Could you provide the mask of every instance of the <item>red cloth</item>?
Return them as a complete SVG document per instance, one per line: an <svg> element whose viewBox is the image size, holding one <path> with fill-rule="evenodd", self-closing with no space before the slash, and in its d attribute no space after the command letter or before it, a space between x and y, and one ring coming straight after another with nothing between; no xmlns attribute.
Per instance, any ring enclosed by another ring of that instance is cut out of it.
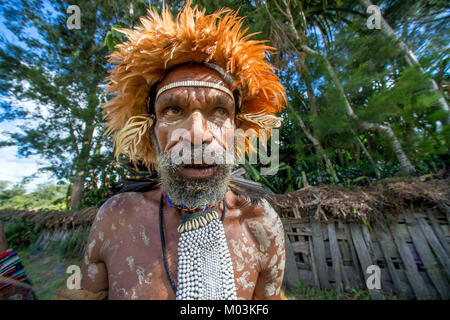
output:
<svg viewBox="0 0 450 320"><path fill-rule="evenodd" d="M5 250L4 252L0 253L0 260L9 255L12 253L13 253L13 251L9 249Z"/></svg>

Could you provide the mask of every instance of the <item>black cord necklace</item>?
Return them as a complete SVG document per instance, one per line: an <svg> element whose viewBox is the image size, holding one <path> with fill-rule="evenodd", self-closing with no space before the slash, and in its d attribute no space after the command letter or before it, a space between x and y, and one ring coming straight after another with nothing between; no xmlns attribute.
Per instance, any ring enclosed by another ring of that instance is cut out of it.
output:
<svg viewBox="0 0 450 320"><path fill-rule="evenodd" d="M165 270L169 280L172 288L176 296L176 292L177 288L174 280L170 272L168 264L166 249L164 232L163 219L163 204L164 196L162 193L159 206L159 226L160 230L161 244L163 256ZM225 217L225 209L226 207L225 202L225 198L223 201L223 211L221 219L222 223L223 222Z"/></svg>

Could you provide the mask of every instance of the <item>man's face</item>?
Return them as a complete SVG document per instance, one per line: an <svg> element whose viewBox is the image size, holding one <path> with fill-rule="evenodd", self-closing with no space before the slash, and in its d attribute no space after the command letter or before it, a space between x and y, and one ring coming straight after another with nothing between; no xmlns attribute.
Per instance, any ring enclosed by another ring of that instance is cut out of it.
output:
<svg viewBox="0 0 450 320"><path fill-rule="evenodd" d="M156 117L154 143L157 142L160 152L158 156L158 171L160 175L163 188L176 204L192 207L206 203L212 204L222 199L226 191L229 178L233 166L225 155L231 156L233 152L235 124L235 105L232 97L226 93L215 88L199 87L176 87L161 93L155 103L155 113ZM173 70L157 85L156 92L168 84L186 80L203 81L219 84L231 90L230 86L226 83L218 72L207 67L199 65L184 65Z"/></svg>

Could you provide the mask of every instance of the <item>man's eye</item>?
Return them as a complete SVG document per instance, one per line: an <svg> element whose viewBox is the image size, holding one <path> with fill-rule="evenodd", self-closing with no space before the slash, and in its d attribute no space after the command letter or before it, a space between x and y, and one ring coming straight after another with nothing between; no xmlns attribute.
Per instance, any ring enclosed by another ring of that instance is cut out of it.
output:
<svg viewBox="0 0 450 320"><path fill-rule="evenodd" d="M218 107L220 108L216 108L215 110L215 114L219 116L228 116L229 114L228 110L227 110L224 108Z"/></svg>
<svg viewBox="0 0 450 320"><path fill-rule="evenodd" d="M168 115L179 115L181 113L181 109L178 107L168 107L167 109L166 107L165 114Z"/></svg>

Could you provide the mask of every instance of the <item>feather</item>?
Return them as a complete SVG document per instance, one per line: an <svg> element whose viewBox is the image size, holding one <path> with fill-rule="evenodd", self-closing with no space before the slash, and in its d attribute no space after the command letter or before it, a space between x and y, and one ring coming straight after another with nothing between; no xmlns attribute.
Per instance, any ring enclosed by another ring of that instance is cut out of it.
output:
<svg viewBox="0 0 450 320"><path fill-rule="evenodd" d="M286 101L285 90L267 58L276 49L266 45L264 41L251 40L252 34L245 35L248 29L243 29L243 18L237 16L237 11L223 9L207 15L204 10L199 10L197 6L191 8L191 1L187 1L186 5L175 19L166 5L160 14L154 10L149 10L146 16L140 18L140 24L132 29L113 28L125 35L128 40L115 47L115 51L109 55L109 61L112 66L107 77L105 87L108 93L116 96L102 106L108 134L113 134L121 152L131 151L134 160L141 159L149 168L156 164L156 158L151 140L142 135L146 125L136 127L130 124L130 117L145 112L147 96L141 97L143 91L148 93L151 86L160 81L168 69L185 62L211 62L222 68L235 79L232 87L238 89L242 98L241 111L241 128L258 130L261 126L271 128L280 123L280 119L274 115L284 107ZM131 121L141 122L138 118ZM123 130L128 127L129 131Z"/></svg>
<svg viewBox="0 0 450 320"><path fill-rule="evenodd" d="M113 185L111 190L114 194L126 192L145 192L157 189L161 184L160 180L156 171L145 171L145 167L138 163L135 167L130 163L121 163L121 164L128 173L129 178L121 178L119 183ZM265 200L272 204L274 194L273 192L265 189L258 183L244 178L243 176L246 172L244 168L240 168L232 172L229 185L230 190L237 196L249 202L253 206L260 205ZM205 223L208 221L201 220Z"/></svg>
<svg viewBox="0 0 450 320"><path fill-rule="evenodd" d="M114 142L115 152L115 157L118 158L120 154L125 154L129 158L131 162L136 162L137 158L137 149L141 141L143 136L148 133L149 128L153 125L153 115L140 115L136 116L130 117L124 127L116 134Z"/></svg>
<svg viewBox="0 0 450 320"><path fill-rule="evenodd" d="M282 122L283 118L274 116L270 114L265 114L264 112L261 112L257 113L239 113L236 117L237 119L249 121L256 124L262 128L267 129L277 128L280 127Z"/></svg>
<svg viewBox="0 0 450 320"><path fill-rule="evenodd" d="M245 172L245 168L240 168L232 173L229 185L230 190L239 197L248 201L249 201L252 206L260 205L265 200L271 204L274 193L271 191L265 189L258 183L254 181L246 179L242 176Z"/></svg>

